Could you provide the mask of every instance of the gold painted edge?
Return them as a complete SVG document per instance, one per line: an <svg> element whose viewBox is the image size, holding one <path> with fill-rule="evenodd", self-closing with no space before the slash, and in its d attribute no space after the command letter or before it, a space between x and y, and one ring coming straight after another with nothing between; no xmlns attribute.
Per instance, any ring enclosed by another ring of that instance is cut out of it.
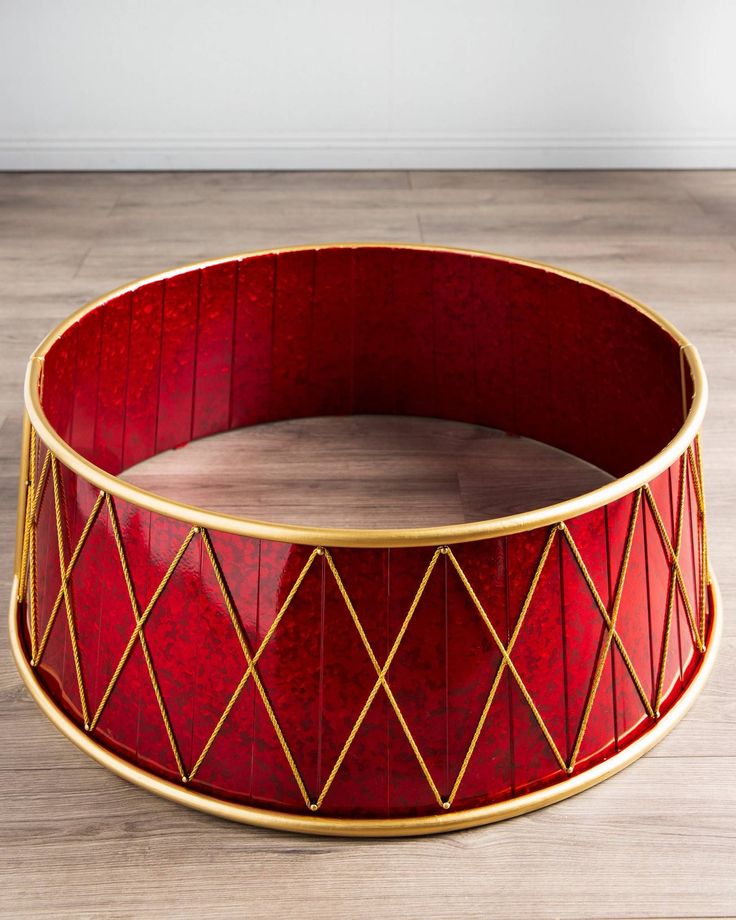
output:
<svg viewBox="0 0 736 920"><path fill-rule="evenodd" d="M9 608L9 631L13 656L21 677L36 703L54 726L83 752L118 776L150 792L174 802L217 817L265 828L316 835L354 837L384 837L417 836L453 831L501 821L553 804L587 789L609 778L645 754L668 734L689 710L702 690L712 670L722 633L722 600L717 582L709 569L709 585L711 597L711 626L708 644L700 665L677 703L647 732L611 758L557 784L509 800L475 808L427 816L390 819L356 819L301 815L272 811L224 801L174 784L133 765L100 745L75 725L55 703L41 685L25 657L19 631L18 578L14 577Z"/></svg>
<svg viewBox="0 0 736 920"><path fill-rule="evenodd" d="M194 263L143 278L118 288L80 308L49 333L33 354L28 364L24 388L26 408L31 422L39 437L63 464L96 487L124 501L193 525L255 538L310 545L369 547L426 546L447 543L461 543L524 531L571 519L631 493L669 467L685 450L700 429L707 402L707 379L697 350L677 328L649 307L614 288L579 274L541 262L470 249L390 242L345 242L297 246L246 252ZM59 337L86 314L114 297L148 284L184 273L238 259L289 252L342 248L386 248L456 253L540 269L608 293L647 316L679 343L693 379L693 399L683 425L673 439L654 457L633 471L594 490L556 504L516 514L475 522L419 528L369 529L323 528L242 518L197 507L142 489L104 471L73 450L50 425L41 405L39 391L45 354Z"/></svg>

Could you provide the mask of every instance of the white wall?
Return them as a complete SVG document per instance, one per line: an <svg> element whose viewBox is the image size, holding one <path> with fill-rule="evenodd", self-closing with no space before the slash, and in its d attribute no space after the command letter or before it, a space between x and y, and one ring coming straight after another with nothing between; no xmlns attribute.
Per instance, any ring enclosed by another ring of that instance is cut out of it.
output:
<svg viewBox="0 0 736 920"><path fill-rule="evenodd" d="M736 167L736 0L328 0L0 0L0 169L130 168L607 167Z"/></svg>

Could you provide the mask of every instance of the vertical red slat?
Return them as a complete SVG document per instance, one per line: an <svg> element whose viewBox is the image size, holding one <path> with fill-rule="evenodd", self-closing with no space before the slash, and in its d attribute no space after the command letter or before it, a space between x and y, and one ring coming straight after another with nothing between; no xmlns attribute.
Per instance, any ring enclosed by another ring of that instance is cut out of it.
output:
<svg viewBox="0 0 736 920"><path fill-rule="evenodd" d="M157 453L181 445L190 440L195 366L199 288L199 271L174 276L166 280L165 286L163 316L162 350L156 446Z"/></svg>
<svg viewBox="0 0 736 920"><path fill-rule="evenodd" d="M209 740L221 716L241 681L248 667L207 554L203 570L204 592L204 609L208 622L198 661L196 701L193 729L193 758L196 762ZM255 683L251 676L241 691L194 778L193 787L215 795L236 795L247 799L251 794L253 747L253 715ZM210 536L215 556L219 562L237 618L252 656L257 652L257 626L259 541L228 534L211 532Z"/></svg>
<svg viewBox="0 0 736 920"><path fill-rule="evenodd" d="M492 260L479 258L473 262L473 312L475 335L475 382L477 393L477 422L507 431L515 431L514 412L513 358L511 334L511 304L506 277L502 268Z"/></svg>
<svg viewBox="0 0 736 920"><path fill-rule="evenodd" d="M683 461L686 468L685 493L682 546L679 559L685 588L697 630L700 630L699 585L699 563L697 535L697 499L688 457L686 453ZM683 675L687 674L693 663L699 659L701 653L697 647L696 638L688 618L683 619Z"/></svg>
<svg viewBox="0 0 736 920"><path fill-rule="evenodd" d="M501 651L454 567L448 578L448 686L449 786L453 789L502 662ZM505 667L453 805L455 809L472 807L484 801L499 799L511 793L511 767L509 753L508 671ZM452 547L455 556L502 644L507 645L505 564L503 540L486 540Z"/></svg>
<svg viewBox="0 0 736 920"><path fill-rule="evenodd" d="M556 548L553 546L541 573L511 655L519 676L536 705L563 759L567 748L567 728L563 647L563 632L560 607L559 567ZM511 686L514 752L514 781L516 794L557 778L563 772L516 680L512 677ZM508 537L510 627L514 631L548 537L547 528Z"/></svg>
<svg viewBox="0 0 736 920"><path fill-rule="evenodd" d="M309 416L311 412L310 370L312 339L312 302L315 253L311 250L280 253L277 258L271 373L271 420Z"/></svg>
<svg viewBox="0 0 736 920"><path fill-rule="evenodd" d="M102 322L104 308L99 308L83 316L78 325L78 345L76 359L74 408L70 443L73 448L86 457L91 457L94 447L94 438L97 409L98 383L99 378Z"/></svg>
<svg viewBox="0 0 736 920"><path fill-rule="evenodd" d="M276 717L310 796L318 793L317 759L320 664L319 655L323 567L321 558L316 558L310 568L259 660L258 669ZM255 693L255 730L252 793L255 802L304 812L304 799L260 695ZM262 641L276 619L311 552L309 547L261 541L259 593L258 641Z"/></svg>
<svg viewBox="0 0 736 920"><path fill-rule="evenodd" d="M648 573L648 540L646 500L642 494L621 594L616 624L616 630L647 700L652 706L655 692L656 676L652 669L652 659ZM618 745L622 746L628 736L638 729L647 716L647 710L636 687L634 678L616 643L612 642L609 654L614 670L616 714L616 736ZM608 554L608 608L611 613L618 580L624 560L624 553L634 504L634 496L627 496L606 507L606 531Z"/></svg>
<svg viewBox="0 0 736 920"><path fill-rule="evenodd" d="M76 323L60 338L53 345L45 356L42 383L42 400L45 412L50 422L62 439L68 440L71 434L75 391L75 368L77 348L79 337L78 325Z"/></svg>
<svg viewBox="0 0 736 920"><path fill-rule="evenodd" d="M97 416L94 442L93 463L116 475L122 467L128 376L127 372L130 330L131 294L127 293L111 301L102 308L102 336L97 404Z"/></svg>
<svg viewBox="0 0 736 920"><path fill-rule="evenodd" d="M676 600L673 607L668 640L665 646L669 586L671 574L671 566L669 554L661 537L655 519L647 501L646 518L647 574L649 590L649 605L653 664L654 668L655 694L661 662L665 661L662 701L666 700L680 680L680 662L677 629L677 611ZM650 489L671 546L674 546L674 530L670 500L670 470L666 470L649 483ZM674 468L679 470L679 462Z"/></svg>
<svg viewBox="0 0 736 920"><path fill-rule="evenodd" d="M315 281L310 354L310 367L311 413L321 415L344 415L352 410L352 369L354 344L352 287L353 250L346 248L318 250L315 255Z"/></svg>
<svg viewBox="0 0 736 920"><path fill-rule="evenodd" d="M472 264L466 256L453 253L436 253L433 260L433 288L435 355L437 382L437 413L439 417L458 421L473 422L477 421L477 399L475 375L475 335L472 293L473 285Z"/></svg>
<svg viewBox="0 0 736 920"><path fill-rule="evenodd" d="M676 582L672 628L672 637L674 641L674 650L679 666L679 682L682 681L683 671L684 643L688 641L684 631L687 625L683 598L678 584ZM671 466L669 471L670 487L670 510L673 534L672 545L674 553L678 554L677 537L678 531L684 527L685 522L680 511L680 476L685 464L685 460L683 456L673 470ZM686 484L686 478L683 482L683 494L685 494Z"/></svg>
<svg viewBox="0 0 736 920"><path fill-rule="evenodd" d="M437 406L435 362L432 267L433 255L430 251L404 249L394 249L393 256L391 324L390 338L395 342L407 344L399 360L402 366L401 384L396 393L396 410L402 414L420 416L434 416L437 412Z"/></svg>
<svg viewBox="0 0 736 920"><path fill-rule="evenodd" d="M52 477L49 469L48 479L39 502L36 525L37 541L37 571L36 575L37 621L37 654L48 628L55 601L61 585ZM71 699L70 690L75 693L74 687L68 689L64 683L64 652L68 635L65 605L62 601L49 632L43 654L38 661L38 670L45 684L67 708ZM44 447L40 444L38 469L41 470L47 453ZM78 705L74 706L75 717L78 712ZM41 485L37 478L37 489Z"/></svg>
<svg viewBox="0 0 736 920"><path fill-rule="evenodd" d="M192 439L216 433L228 428L230 416L231 378L233 351L233 325L238 262L227 262L202 269L196 361L196 371L192 428Z"/></svg>
<svg viewBox="0 0 736 920"><path fill-rule="evenodd" d="M441 794L447 787L447 730L445 717L447 702L447 674L445 632L446 622L446 556L442 555L437 562L418 603L387 676L393 693L432 777ZM393 710L389 716L391 753L390 800L391 814L416 814L437 808L436 800ZM391 576L389 594L390 635L393 643L416 595L433 554L433 548L391 550Z"/></svg>
<svg viewBox="0 0 736 920"><path fill-rule="evenodd" d="M126 408L125 442L123 452L123 468L129 467L155 454L156 421L158 410L163 294L164 286L162 281L140 287L131 294L131 317Z"/></svg>
<svg viewBox="0 0 736 920"><path fill-rule="evenodd" d="M376 672L338 588L336 580L329 569L325 573L321 644L319 787L324 786L377 679ZM321 813L327 814L356 815L387 814L387 725L388 703L384 690L379 689L326 795ZM335 549L331 551L338 573L380 667L384 664L386 654L387 550Z"/></svg>
<svg viewBox="0 0 736 920"><path fill-rule="evenodd" d="M197 666L203 633L206 629L206 613L199 615L202 592L202 538L196 535L191 541L160 595L145 625L145 633L161 693L166 703L170 726L176 740L186 775L193 763L193 726L197 680ZM155 763L159 760L177 770L167 731L144 663L139 681L140 729L138 740L138 755L143 762ZM151 593L157 588L188 534L189 525L153 514L151 520L148 571L146 575ZM137 541L143 548L146 535L141 527ZM191 617L191 611L197 611L197 615Z"/></svg>
<svg viewBox="0 0 736 920"><path fill-rule="evenodd" d="M355 251L354 274L355 346L354 351L354 413L359 414L390 414L396 411L397 394L406 380L406 368L397 356L404 350L388 332L392 327L392 263L394 252L384 249L364 249Z"/></svg>
<svg viewBox="0 0 736 920"><path fill-rule="evenodd" d="M586 313L585 288L579 284L573 291L569 280L550 273L545 279L543 291L539 295L549 307L549 315L546 323L549 336L549 426L541 431L546 439L560 449L584 455L590 451L589 439L598 435L605 413L598 415L590 411L589 396L592 381L597 375L597 355L599 331Z"/></svg>
<svg viewBox="0 0 736 920"><path fill-rule="evenodd" d="M563 537L559 543L559 556L561 567L561 600L563 605L568 729L568 761L577 742L601 657L605 653L608 629L600 609L567 540ZM615 702L613 694L613 676L612 647L609 647L579 749L576 766L583 767L587 758L614 752L616 743ZM568 522L569 533L583 559L587 572L596 588L600 599L610 615L612 603L609 587L606 517L604 510L598 509Z"/></svg>
<svg viewBox="0 0 736 920"><path fill-rule="evenodd" d="M536 271L527 267L509 265L506 270L507 282L506 288L511 310L514 402L515 418L514 430L528 437L554 442L555 436L551 402L550 377L551 348L550 343L550 329L554 319L552 313L553 307L546 299L546 291Z"/></svg>
<svg viewBox="0 0 736 920"><path fill-rule="evenodd" d="M234 338L230 428L236 428L245 425L269 420L270 382L275 265L275 256L267 255L243 259L239 265Z"/></svg>

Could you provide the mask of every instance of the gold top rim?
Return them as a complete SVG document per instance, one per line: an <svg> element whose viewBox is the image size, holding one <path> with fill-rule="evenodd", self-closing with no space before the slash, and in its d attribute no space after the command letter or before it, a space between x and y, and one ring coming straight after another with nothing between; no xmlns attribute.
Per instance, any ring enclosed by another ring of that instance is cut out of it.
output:
<svg viewBox="0 0 736 920"><path fill-rule="evenodd" d="M404 546L427 546L468 542L530 530L573 518L623 497L651 480L666 469L684 452L699 430L707 405L707 379L697 350L677 328L652 309L615 288L582 275L541 262L478 250L413 243L375 242L345 242L313 244L243 252L188 264L142 278L115 289L81 307L53 329L33 353L28 363L24 388L26 411L38 436L63 464L96 487L124 501L193 525L254 538L316 546L386 548ZM112 298L145 285L191 271L234 260L262 255L335 248L387 248L459 253L540 269L611 294L648 317L679 343L693 380L693 399L682 426L669 443L651 459L634 470L596 489L552 505L481 521L428 527L375 529L331 528L279 523L239 517L180 502L133 485L103 470L85 458L62 439L51 425L41 405L39 387L45 355L56 341L77 321Z"/></svg>

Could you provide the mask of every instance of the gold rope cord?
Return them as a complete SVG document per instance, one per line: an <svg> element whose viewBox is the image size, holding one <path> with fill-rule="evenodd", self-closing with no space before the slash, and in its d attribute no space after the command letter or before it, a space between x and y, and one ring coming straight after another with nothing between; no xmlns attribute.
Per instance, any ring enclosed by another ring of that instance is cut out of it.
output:
<svg viewBox="0 0 736 920"><path fill-rule="evenodd" d="M704 644L696 624L679 563L682 539L687 463L687 455L683 455L680 461L680 467L678 489L678 512L676 522L675 547L673 548L668 536L660 513L653 498L651 490L647 488L647 497L652 509L662 541L667 553L670 570L668 584L666 617L662 653L660 658L654 710L659 715L661 702L664 691L665 674L676 593L678 587L683 601L696 646L703 653Z"/></svg>
<svg viewBox="0 0 736 920"><path fill-rule="evenodd" d="M90 725L90 731L95 728L104 710L106 704L123 668L131 654L136 641L142 633L142 629L166 586L177 567L198 529L192 527L177 551L161 581L156 589L143 613L139 618L115 670L108 684Z"/></svg>
<svg viewBox="0 0 736 920"><path fill-rule="evenodd" d="M688 448L688 454L694 486L696 493L698 520L700 525L699 540L699 562L700 568L698 589L699 593L700 638L702 647L704 648L705 638L707 603L707 588L709 583L708 566L705 498L701 480L702 462L700 447L700 437L696 436L695 443Z"/></svg>
<svg viewBox="0 0 736 920"><path fill-rule="evenodd" d="M231 621L239 641L247 666L245 673L189 774L188 782L195 776L246 684L249 677L252 677L296 782L307 806L311 805L309 795L302 777L256 669L256 664L274 633L278 623L285 613L316 556L320 554L319 549L313 550L301 571L272 625L264 637L255 656L253 656L236 611L235 606L207 530L202 528L202 539Z"/></svg>
<svg viewBox="0 0 736 920"><path fill-rule="evenodd" d="M510 657L509 653L500 638L452 551L448 554L461 580L484 622L503 659L532 713L561 769L567 771L567 765L558 748L547 726L516 668ZM562 525L553 525L553 529L560 529ZM535 589L538 582L534 582Z"/></svg>
<svg viewBox="0 0 736 920"><path fill-rule="evenodd" d="M607 628L610 632L645 709L650 718L654 718L654 711L620 635L612 624L610 615L598 591L581 554L568 528L563 524L562 529L583 577L593 597ZM640 502L640 498L636 498L637 510Z"/></svg>
<svg viewBox="0 0 736 920"><path fill-rule="evenodd" d="M31 644L31 663L37 661L40 656L38 645L37 600L38 583L37 578L37 527L39 506L45 490L50 462L50 452L47 450L41 472L36 483L36 478L38 459L38 442L35 430L31 428L32 434L31 444L33 448L30 458L32 465L31 482L29 486L29 496L32 496L30 514L27 518L27 523L30 528L28 543L29 551L28 570ZM26 540L24 534L24 545Z"/></svg>
<svg viewBox="0 0 736 920"><path fill-rule="evenodd" d="M157 700L164 725L181 778L185 780L186 775L179 749L176 742L168 713L154 669L147 641L141 626L139 638L141 648L146 664L153 690ZM129 570L129 566L120 533L118 517L115 505L110 495L106 495L105 500L113 534L120 560L131 606L136 625L140 625L141 616Z"/></svg>
<svg viewBox="0 0 736 920"><path fill-rule="evenodd" d="M19 603L23 601L25 596L26 584L28 585L30 617L31 664L35 661L37 653L38 631L36 619L37 609L34 596L36 585L35 546L36 530L33 525L33 513L35 497L37 439L35 431L32 427L30 431L28 453L28 473L26 487L26 507L25 511L23 540L19 575L18 596Z"/></svg>
<svg viewBox="0 0 736 920"><path fill-rule="evenodd" d="M35 492L32 517L34 521L37 521L38 512L48 481L48 475L52 457L51 452L47 449L46 453Z"/></svg>
<svg viewBox="0 0 736 920"><path fill-rule="evenodd" d="M435 566L440 553L448 551L444 546L435 550L422 578L418 589L382 668L378 662L344 586L330 553L326 551L327 560L338 587L377 675L377 678L360 713L353 726L312 809L317 810L321 805L339 770L342 763L380 688L383 688L416 758L422 772L439 806L446 807L444 802L386 679L387 673L394 659Z"/></svg>
<svg viewBox="0 0 736 920"><path fill-rule="evenodd" d="M455 798L473 755L495 697L506 666L506 659L502 656L492 684L459 771L448 797L447 802L451 805ZM543 549L506 650L510 656L520 632L540 578L559 528L559 526L551 527L547 540Z"/></svg>
<svg viewBox="0 0 736 920"><path fill-rule="evenodd" d="M577 760L592 708L610 650L612 639L616 632L616 624L635 531L641 500L642 490L638 489L633 503L622 561L619 572L606 638L600 651L591 689L588 695L579 729L571 756L568 771L573 772ZM567 528L565 528L568 539L572 540ZM635 682L641 685L637 675Z"/></svg>
<svg viewBox="0 0 736 920"><path fill-rule="evenodd" d="M188 532L142 614L136 598L113 497L100 490L68 563L65 559L65 541L69 543L63 487L56 459L48 451L38 476L38 440L32 430L30 471L23 542L22 577L27 578L33 667L39 664L60 606L64 602L85 727L94 731L136 642L140 642L147 669L182 782L189 782L195 777L251 677L306 805L312 812L320 809L378 693L383 689L436 803L445 810L452 806L474 754L505 671L509 670L560 768L570 774L575 768L608 656L615 642L649 718L659 717L676 590L682 598L696 646L704 652L707 603L707 542L699 439L681 457L675 542L674 548L648 484L635 493L611 610L607 609L565 522L551 526L507 646L502 642L451 547L436 547L385 661L380 665L329 549L314 547L255 653L250 646L208 530L194 527ZM323 555L377 677L318 795L310 796L256 667L317 556ZM491 637L501 657L462 763L447 797L443 798L390 686L388 674L441 553L446 554ZM144 632L145 625L194 536L200 536L245 660L245 671L191 769L187 772L172 726ZM555 539L565 538L603 620L607 634L597 654L593 675L569 762L564 759L511 657ZM135 623L130 637L91 720L89 718L70 587L74 568L105 502ZM642 495L650 508L670 567L667 595L667 616L654 701L649 701L616 626L636 525L641 511ZM37 639L36 555L39 508L49 479L53 482L55 515L61 583L40 643ZM698 602L699 624L690 601L679 561L681 546L688 468L693 481L700 527Z"/></svg>
<svg viewBox="0 0 736 920"><path fill-rule="evenodd" d="M66 569L62 576L62 582L53 605L37 654L33 663L38 664L43 656L55 618L64 596L64 586L69 582L71 575L105 498L105 492L99 492L97 498L83 529L77 544ZM35 587L32 580L33 592L30 597L32 613L37 601ZM35 535L30 545L36 548L36 540Z"/></svg>
<svg viewBox="0 0 736 920"><path fill-rule="evenodd" d="M64 537L65 533L68 529L64 523L62 507L60 477L58 471L58 461L53 456L51 462L58 548L61 588L63 594L75 670L77 679L80 702L85 728L89 729L89 717L76 629L75 619L69 582L66 576Z"/></svg>
<svg viewBox="0 0 736 920"><path fill-rule="evenodd" d="M662 652L659 663L655 699L655 713L659 714L659 708L663 692L672 620L675 597L676 583L675 573L671 564L668 579L666 613L664 635L662 642ZM676 543L679 551L680 533L679 523L678 523Z"/></svg>
<svg viewBox="0 0 736 920"><path fill-rule="evenodd" d="M680 459L680 469L678 489L678 512L676 520L675 545L674 549L667 533L661 514L656 504L652 491L648 485L643 486L644 491L658 530L670 567L671 593L671 602L668 598L668 619L670 619L670 607L674 600L674 592L677 587L685 609L688 621L696 646L701 653L705 651L704 639L701 635L695 620L695 616L688 594L679 562L684 512L684 504L686 481L686 454Z"/></svg>
<svg viewBox="0 0 736 920"><path fill-rule="evenodd" d="M35 430L31 428L30 431L28 453L28 474L26 484L25 509L23 539L19 572L18 601L22 602L24 598L27 565L30 548L31 533L32 529L30 523L32 518L34 497L36 439ZM35 635L32 629L32 656L35 656Z"/></svg>

